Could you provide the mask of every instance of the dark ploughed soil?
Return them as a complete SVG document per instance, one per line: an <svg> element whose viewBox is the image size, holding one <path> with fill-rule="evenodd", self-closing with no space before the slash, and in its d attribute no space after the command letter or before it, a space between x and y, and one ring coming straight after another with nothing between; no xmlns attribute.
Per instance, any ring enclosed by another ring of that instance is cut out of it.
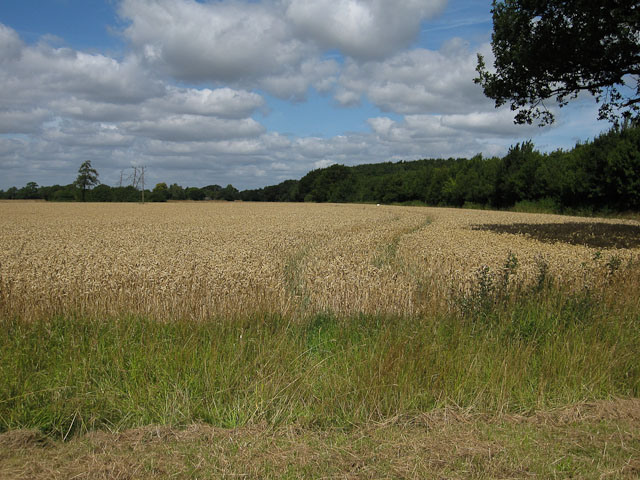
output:
<svg viewBox="0 0 640 480"><path fill-rule="evenodd" d="M640 226L627 224L582 222L569 222L567 223L528 224L527 223L474 225L472 229L528 236L537 240L549 243L562 242L577 245L584 245L595 248L633 248L640 247Z"/></svg>

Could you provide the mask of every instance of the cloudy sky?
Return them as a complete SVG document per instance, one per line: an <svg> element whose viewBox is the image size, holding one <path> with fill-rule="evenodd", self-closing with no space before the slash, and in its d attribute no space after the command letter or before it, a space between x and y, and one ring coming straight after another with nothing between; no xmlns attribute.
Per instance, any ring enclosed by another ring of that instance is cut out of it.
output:
<svg viewBox="0 0 640 480"><path fill-rule="evenodd" d="M145 165L148 185L163 181L188 186L230 183L241 189L259 187L302 176L310 170L336 163L351 165L391 160L504 154L510 145L530 138L543 151L572 147L579 140L588 140L609 126L597 120L597 106L588 98L559 111L554 127L514 126L509 108L497 110L473 82L478 51L490 59L491 0L118 0L2 0L0 7L0 190L34 181L41 185L72 183L83 160L91 160L103 183L117 185L122 169Z"/></svg>

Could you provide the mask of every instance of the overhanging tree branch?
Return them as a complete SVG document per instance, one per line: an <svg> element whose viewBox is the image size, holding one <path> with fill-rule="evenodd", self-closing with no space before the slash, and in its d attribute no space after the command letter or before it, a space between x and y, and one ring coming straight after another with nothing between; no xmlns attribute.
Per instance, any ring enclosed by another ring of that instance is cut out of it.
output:
<svg viewBox="0 0 640 480"><path fill-rule="evenodd" d="M640 9L635 0L494 0L492 9L494 25L492 48L495 57L494 72L489 72L482 56L478 56L477 77L474 81L482 86L485 94L495 100L496 108L510 102L511 109L518 112L515 118L516 123L531 123L537 118L542 125L554 122L554 116L541 102L553 98L561 108L583 91L591 93L600 105L600 117L616 123L621 118L637 118L640 114L640 87L635 89L625 84L625 76L638 74L640 70Z"/></svg>

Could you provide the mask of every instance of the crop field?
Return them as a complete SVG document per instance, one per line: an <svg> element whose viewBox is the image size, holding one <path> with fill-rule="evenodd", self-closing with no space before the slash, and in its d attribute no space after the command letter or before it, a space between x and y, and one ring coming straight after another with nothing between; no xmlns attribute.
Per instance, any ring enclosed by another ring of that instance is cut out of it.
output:
<svg viewBox="0 0 640 480"><path fill-rule="evenodd" d="M159 204L70 204L0 201L0 478L413 478L638 478L640 462L640 221L491 211L367 205L182 202Z"/></svg>
<svg viewBox="0 0 640 480"><path fill-rule="evenodd" d="M640 260L640 227L637 222L589 221L552 216L499 212L358 205L199 203L128 205L88 204L90 205L0 202L0 282L3 314L31 319L71 313L93 316L139 314L162 320L190 319L200 320L218 316L242 316L264 312L301 315L320 312L411 315L451 307L453 301L470 292L483 266L491 277L502 276L510 258L518 264L511 269L508 288L530 284L544 274L574 290L604 282L609 271L634 267ZM584 239L570 243L562 239L567 226L574 236L584 234ZM615 230L627 242L609 244ZM524 222L533 233L513 230Z"/></svg>

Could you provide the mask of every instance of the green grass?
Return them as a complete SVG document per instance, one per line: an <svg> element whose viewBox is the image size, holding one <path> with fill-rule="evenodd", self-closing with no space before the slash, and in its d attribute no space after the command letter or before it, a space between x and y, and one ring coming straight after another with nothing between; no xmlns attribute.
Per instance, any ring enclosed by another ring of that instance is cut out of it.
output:
<svg viewBox="0 0 640 480"><path fill-rule="evenodd" d="M328 313L295 319L269 314L249 316L241 320L212 319L206 322L165 322L136 317L94 319L71 316L35 321L2 318L0 329L0 431L34 428L60 439L91 430L121 431L128 428L157 424L179 426L201 423L222 427L235 427L258 424L347 429L403 415L414 415L449 406L480 412L525 413L579 402L616 397L638 397L640 392L640 313L637 308L615 309L587 294L568 295L551 288L479 311L433 316L397 317L373 316L337 317Z"/></svg>

